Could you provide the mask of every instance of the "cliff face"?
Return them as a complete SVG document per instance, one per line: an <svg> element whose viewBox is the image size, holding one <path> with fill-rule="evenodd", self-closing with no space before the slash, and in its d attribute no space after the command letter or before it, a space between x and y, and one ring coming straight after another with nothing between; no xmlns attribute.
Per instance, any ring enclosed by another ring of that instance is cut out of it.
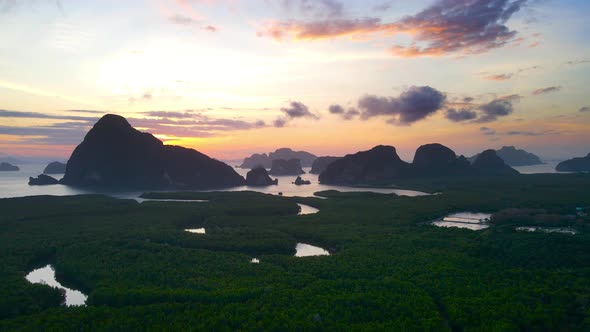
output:
<svg viewBox="0 0 590 332"><path fill-rule="evenodd" d="M458 157L453 150L440 144L430 144L419 147L416 152L412 166L413 173L417 176L437 176L460 175L466 175L472 173L472 170L469 163L466 158L462 156Z"/></svg>
<svg viewBox="0 0 590 332"><path fill-rule="evenodd" d="M538 165L543 163L539 157L533 154L521 149L517 149L513 146L505 146L500 149L496 151L497 155L502 159L503 159L506 164L510 166L521 166Z"/></svg>
<svg viewBox="0 0 590 332"><path fill-rule="evenodd" d="M60 184L58 180L50 176L44 174L40 174L37 178L30 177L29 180L28 184L31 186L42 186L53 185Z"/></svg>
<svg viewBox="0 0 590 332"><path fill-rule="evenodd" d="M281 159L284 160L299 159L302 167L311 167L313 163L318 157L308 152L302 151L294 151L289 148L282 148L268 154L265 153L261 154L254 154L251 156L244 159L243 163L238 167L245 169L251 169L259 167L263 167L269 169L272 167L272 161Z"/></svg>
<svg viewBox="0 0 590 332"><path fill-rule="evenodd" d="M272 167L269 174L274 175L300 175L306 173L302 169L301 164L299 159L291 159L289 160L277 159L272 161Z"/></svg>
<svg viewBox="0 0 590 332"><path fill-rule="evenodd" d="M264 168L270 168L271 166L271 161L266 153L262 153L264 154L253 154L252 156L245 158L243 162L239 167L239 168L246 169L253 169L261 167Z"/></svg>
<svg viewBox="0 0 590 332"><path fill-rule="evenodd" d="M67 165L60 162L52 162L44 169L43 174L64 174L66 170Z"/></svg>
<svg viewBox="0 0 590 332"><path fill-rule="evenodd" d="M336 157L326 156L324 157L319 157L313 162L311 171L309 172L312 174L320 174L332 163L342 158L343 157Z"/></svg>
<svg viewBox="0 0 590 332"><path fill-rule="evenodd" d="M531 153L513 146L505 146L500 149L495 151L498 156L508 165L513 167L516 166L522 166L539 165L543 163L539 157ZM479 154L476 155L471 157L470 156L469 161L473 163L479 156Z"/></svg>
<svg viewBox="0 0 590 332"><path fill-rule="evenodd" d="M388 146L379 146L369 150L352 155L348 155L341 159L333 162L319 175L320 182L324 184L348 185L371 184L391 184L400 179L451 176L475 176L514 175L519 173L506 164L493 150L484 151L475 161L472 166L464 156L458 156L450 149L440 144L429 144L420 147L416 152L413 164L408 164L399 158L394 147Z"/></svg>
<svg viewBox="0 0 590 332"><path fill-rule="evenodd" d="M585 157L575 158L562 162L557 165L556 170L562 172L590 172L590 153Z"/></svg>
<svg viewBox="0 0 590 332"><path fill-rule="evenodd" d="M330 164L325 171L321 173L319 179L321 183L328 184L346 185L363 184L390 183L398 178L408 176L410 171L410 165L399 158L394 147L388 146L378 146L373 149L346 156Z"/></svg>
<svg viewBox="0 0 590 332"><path fill-rule="evenodd" d="M19 171L20 169L20 168L9 163L5 162L1 162L0 165L0 171Z"/></svg>
<svg viewBox="0 0 590 332"><path fill-rule="evenodd" d="M486 150L480 154L474 162L472 166L477 175L513 175L520 173L509 166L498 156L494 150Z"/></svg>
<svg viewBox="0 0 590 332"><path fill-rule="evenodd" d="M273 179L269 177L268 172L263 168L255 168L247 173L246 181L246 185L251 186L263 186L278 185L278 179L273 180Z"/></svg>
<svg viewBox="0 0 590 332"><path fill-rule="evenodd" d="M167 146L150 134L137 131L122 117L115 115L104 115L88 133L81 144L75 149L67 164L65 174L62 183L69 185L82 186L141 188L176 187L201 188L227 187L243 185L246 181L229 166L219 161L212 159L197 151L176 146Z"/></svg>

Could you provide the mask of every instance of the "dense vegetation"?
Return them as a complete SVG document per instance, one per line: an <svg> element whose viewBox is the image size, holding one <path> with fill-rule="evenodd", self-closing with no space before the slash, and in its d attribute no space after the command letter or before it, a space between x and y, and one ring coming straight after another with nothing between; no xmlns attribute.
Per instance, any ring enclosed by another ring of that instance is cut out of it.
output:
<svg viewBox="0 0 590 332"><path fill-rule="evenodd" d="M101 196L39 197L0 200L0 330L228 330L442 330L465 331L556 330L590 330L590 229L588 217L575 224L579 235L516 232L514 222L480 231L435 227L425 223L448 213L462 211L493 212L510 207L564 212L590 206L590 175L525 175L506 178L454 179L446 178L400 182L400 186L443 193L439 195L411 198L384 194L323 192L325 199L279 197L249 192L148 194L149 198L197 199L209 202L138 202ZM63 294L46 286L29 284L24 277L30 269L52 263L62 284L88 293L88 307L69 308L60 305ZM331 256L299 258L293 257L298 241L329 249ZM297 216L297 202L320 208L316 215ZM207 235L189 234L183 229L205 227ZM252 257L260 258L261 264L250 264Z"/></svg>

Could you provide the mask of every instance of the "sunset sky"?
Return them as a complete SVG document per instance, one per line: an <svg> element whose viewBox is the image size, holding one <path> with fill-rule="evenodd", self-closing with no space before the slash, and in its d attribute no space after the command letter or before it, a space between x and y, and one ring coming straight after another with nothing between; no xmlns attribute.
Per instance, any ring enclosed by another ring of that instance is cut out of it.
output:
<svg viewBox="0 0 590 332"><path fill-rule="evenodd" d="M472 155L484 149L515 145L546 157L567 158L590 153L590 1L584 0L201 0L0 0L0 154L67 158L96 120L108 112L123 115L139 130L151 132L167 143L194 148L220 160L240 159L254 152L268 152L281 147L310 151L318 155L342 155L384 144L396 146L402 158L410 161L417 146L435 141L449 146L459 154Z"/></svg>

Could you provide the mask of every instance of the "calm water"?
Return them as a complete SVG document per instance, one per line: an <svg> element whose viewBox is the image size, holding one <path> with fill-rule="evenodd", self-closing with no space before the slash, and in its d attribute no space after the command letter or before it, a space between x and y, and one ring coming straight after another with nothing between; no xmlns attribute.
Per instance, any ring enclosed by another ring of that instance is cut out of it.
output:
<svg viewBox="0 0 590 332"><path fill-rule="evenodd" d="M197 234L206 234L206 232L205 228L199 228L195 229L185 229L185 231L190 233Z"/></svg>
<svg viewBox="0 0 590 332"><path fill-rule="evenodd" d="M323 256L329 256L330 254L328 251L322 248L302 243L298 243L296 246L296 252L295 256L298 257Z"/></svg>
<svg viewBox="0 0 590 332"><path fill-rule="evenodd" d="M48 186L28 186L28 178L40 175L47 164L28 164L26 165L17 165L22 169L17 172L0 172L0 198L18 197L42 195L48 195L61 196L83 194L104 194L120 198L129 198L136 199L145 191L99 191L74 188L60 185ZM325 185L319 184L318 175L310 174L303 174L302 179L311 181L312 185L297 186L292 183L297 176L282 176L272 177L279 179L279 186L253 187L244 186L227 189L224 191L254 191L277 195L281 193L285 196L313 197L317 191L335 190L343 192L360 192L367 191L388 194L394 193L398 195L411 197L428 195L429 194L417 191L388 188L363 188ZM550 161L545 164L533 166L514 167L523 174L546 173L556 173L555 168L557 161ZM236 168L237 172L245 177L248 170ZM57 175L53 177L60 179L62 175ZM305 172L309 172L310 168L305 168Z"/></svg>
<svg viewBox="0 0 590 332"><path fill-rule="evenodd" d="M440 227L455 228L460 228L472 230L476 231L478 230L482 230L490 227L488 226L490 225L473 224L463 223L452 222L436 221L437 222L433 222L433 225Z"/></svg>
<svg viewBox="0 0 590 332"><path fill-rule="evenodd" d="M362 188L339 186L323 185L318 182L319 175L309 174L310 168L303 168L308 173L301 175L302 179L311 181L312 185L307 185L297 186L293 184L297 176L271 176L272 179L278 178L280 183L276 186L271 186L259 188L255 188L246 186L229 189L228 191L239 191L250 190L277 195L280 191L285 196L292 197L296 196L303 197L310 197L314 196L314 193L319 191L334 190L345 192L372 192L388 194L394 193L399 195L411 197L429 195L429 194L417 191L383 188ZM235 168L235 170L241 175L245 177L249 170Z"/></svg>
<svg viewBox="0 0 590 332"><path fill-rule="evenodd" d="M300 208L298 215L306 215L315 214L319 212L319 209L306 205L298 203L297 203Z"/></svg>
<svg viewBox="0 0 590 332"><path fill-rule="evenodd" d="M564 173L562 172L556 172L555 167L561 162L559 161L545 161L545 164L529 166L512 167L521 173L522 174L528 174L549 173Z"/></svg>
<svg viewBox="0 0 590 332"><path fill-rule="evenodd" d="M538 227L535 226L531 227L517 227L516 229L517 231L532 232L553 233L557 233L571 235L576 235L577 231L576 230L571 228L557 227Z"/></svg>
<svg viewBox="0 0 590 332"><path fill-rule="evenodd" d="M34 270L27 275L26 278L30 283L47 285L47 286L60 289L65 290L65 306L84 306L87 300L87 296L81 292L76 290L71 289L63 286L56 280L54 268L50 264L42 268Z"/></svg>
<svg viewBox="0 0 590 332"><path fill-rule="evenodd" d="M476 231L488 228L489 226L487 222L491 216L491 214L478 213L468 212L460 212L458 213L454 213L444 217L440 220L434 221L432 224L439 227L451 227L468 229Z"/></svg>
<svg viewBox="0 0 590 332"><path fill-rule="evenodd" d="M105 194L114 197L136 199L145 191L103 191L80 189L61 185L47 186L29 186L28 181L29 177L35 177L41 174L46 165L44 164L19 165L22 171L16 172L0 172L0 198L20 197L42 195L48 195L61 196L83 194ZM223 191L254 191L277 195L281 193L285 196L313 197L315 192L329 190L336 190L344 192L353 192L366 191L389 194L393 193L404 196L423 196L428 194L423 192L408 190L373 188L362 188L322 185L318 183L318 175L308 174L304 174L301 178L312 181L312 185L298 186L291 184L297 176L278 176L279 181L279 185L266 187L252 187L244 186L227 189ZM237 172L245 177L249 170L235 169ZM311 170L307 167L306 171ZM59 174L56 178L60 179Z"/></svg>

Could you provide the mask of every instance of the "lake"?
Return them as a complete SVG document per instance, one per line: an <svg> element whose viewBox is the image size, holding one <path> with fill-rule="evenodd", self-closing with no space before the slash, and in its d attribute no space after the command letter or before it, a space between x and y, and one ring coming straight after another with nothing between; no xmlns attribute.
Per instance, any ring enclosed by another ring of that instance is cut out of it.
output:
<svg viewBox="0 0 590 332"><path fill-rule="evenodd" d="M86 295L79 291L75 290L65 287L60 283L56 280L55 271L52 265L48 265L46 266L32 271L25 276L26 280L33 284L39 284L46 285L53 288L57 288L65 291L65 306L81 306L85 305L87 299Z"/></svg>

